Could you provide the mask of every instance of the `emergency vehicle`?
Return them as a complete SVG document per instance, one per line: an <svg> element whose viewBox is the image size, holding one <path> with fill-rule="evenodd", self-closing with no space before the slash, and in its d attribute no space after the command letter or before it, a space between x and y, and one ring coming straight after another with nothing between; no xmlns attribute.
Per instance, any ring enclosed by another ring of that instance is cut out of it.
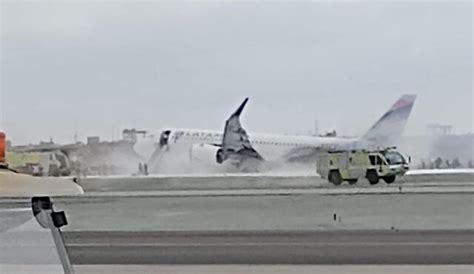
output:
<svg viewBox="0 0 474 274"><path fill-rule="evenodd" d="M317 172L322 178L326 178L335 185L340 185L344 180L354 185L361 178L366 178L372 185L377 184L381 178L388 184L395 182L397 176L403 176L409 169L408 162L404 156L393 148L376 150L359 150L337 151L327 151L318 153L317 168Z"/></svg>

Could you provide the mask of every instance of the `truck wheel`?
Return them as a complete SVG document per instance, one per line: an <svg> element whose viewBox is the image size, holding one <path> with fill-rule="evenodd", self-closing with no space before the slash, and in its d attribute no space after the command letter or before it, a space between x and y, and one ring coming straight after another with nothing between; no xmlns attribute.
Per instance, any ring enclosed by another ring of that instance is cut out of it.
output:
<svg viewBox="0 0 474 274"><path fill-rule="evenodd" d="M353 185L357 183L358 179L350 179L346 180L348 181L350 185Z"/></svg>
<svg viewBox="0 0 474 274"><path fill-rule="evenodd" d="M339 172L340 171L334 170L332 171L330 171L328 178L329 181L335 185L340 185L342 182L342 178Z"/></svg>
<svg viewBox="0 0 474 274"><path fill-rule="evenodd" d="M391 175L393 176L387 176L383 178L386 183L389 184L393 183L396 179L396 175Z"/></svg>
<svg viewBox="0 0 474 274"><path fill-rule="evenodd" d="M379 177L376 171L374 170L371 170L367 171L366 179L367 178L368 180L370 184L374 185L378 183L379 181Z"/></svg>

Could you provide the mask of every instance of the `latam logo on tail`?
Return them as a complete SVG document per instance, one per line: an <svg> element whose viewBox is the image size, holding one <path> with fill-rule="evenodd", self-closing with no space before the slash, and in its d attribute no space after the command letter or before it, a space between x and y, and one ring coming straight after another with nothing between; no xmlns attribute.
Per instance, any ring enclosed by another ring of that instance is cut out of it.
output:
<svg viewBox="0 0 474 274"><path fill-rule="evenodd" d="M362 136L361 140L369 144L380 146L391 146L396 144L403 132L408 119L410 115L416 99L416 95L403 95L396 103L368 130L366 134Z"/></svg>

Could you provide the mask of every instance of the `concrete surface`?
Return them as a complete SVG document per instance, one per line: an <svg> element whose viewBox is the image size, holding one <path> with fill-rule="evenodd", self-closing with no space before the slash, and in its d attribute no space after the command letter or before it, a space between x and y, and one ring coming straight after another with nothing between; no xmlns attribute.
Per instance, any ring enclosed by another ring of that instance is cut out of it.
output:
<svg viewBox="0 0 474 274"><path fill-rule="evenodd" d="M249 190L205 191L146 192L140 193L135 192L109 193L101 192L96 195L88 194L84 196L53 198L57 210L65 210L70 224L65 229L71 231L151 231L174 230L278 230L375 229L424 229L430 228L441 229L474 229L474 195L470 193L432 193L428 194L412 193L361 193L320 194L330 190L301 189L303 190ZM29 199L0 199L0 217L13 223L21 223L31 217ZM350 187L348 191L357 191ZM366 188L372 191L376 188Z"/></svg>
<svg viewBox="0 0 474 274"><path fill-rule="evenodd" d="M173 190L200 190L243 189L281 189L304 188L329 188L334 186L318 176L314 173L305 173L303 174L204 174L170 175L130 176L88 177L79 179L79 183L86 192L99 191L150 191ZM399 178L390 186L395 186L406 183L415 183L462 182L470 183L474 182L474 170L464 170L448 172L440 172L436 170L428 171L413 171L406 176ZM368 182L364 179L360 179L357 186L369 186ZM387 184L381 180L378 186L387 186Z"/></svg>
<svg viewBox="0 0 474 274"><path fill-rule="evenodd" d="M106 274L111 273L115 274L130 273L145 273L176 274L207 274L211 273L232 274L246 274L250 273L271 274L307 274L311 273L330 274L378 274L382 273L389 274L398 274L402 273L409 274L444 274L448 273L455 274L472 274L474 270L473 265L382 265L345 265L343 266L329 265L236 265L80 265L75 267L77 274ZM18 272L22 274L27 272Z"/></svg>
<svg viewBox="0 0 474 274"><path fill-rule="evenodd" d="M55 199L56 207L67 212L69 224L65 229L79 231L101 230L112 231L116 230L137 231L187 230L253 230L280 229L284 230L345 229L423 229L431 228L442 229L474 229L474 194L422 194L360 195L332 195L300 194L290 195L216 196L172 197L82 197Z"/></svg>
<svg viewBox="0 0 474 274"><path fill-rule="evenodd" d="M470 265L345 265L341 266L333 265L78 265L74 266L76 274L114 274L139 273L180 274L207 274L211 273L230 274L246 274L250 273L271 274L307 274L311 273L330 274L398 274L402 273L409 274L472 274L474 270L474 266ZM62 268L40 265L16 266L18 265L5 265L0 267L1 274L29 274L33 273L46 274L62 273Z"/></svg>
<svg viewBox="0 0 474 274"><path fill-rule="evenodd" d="M64 234L67 247L73 264L474 264L474 230L350 230L328 231L266 231L228 231L134 232L68 232Z"/></svg>

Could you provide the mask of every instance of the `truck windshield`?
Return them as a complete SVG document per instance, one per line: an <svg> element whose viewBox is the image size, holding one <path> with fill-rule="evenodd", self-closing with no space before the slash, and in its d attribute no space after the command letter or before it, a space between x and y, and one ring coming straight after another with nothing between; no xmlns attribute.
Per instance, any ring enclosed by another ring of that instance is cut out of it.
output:
<svg viewBox="0 0 474 274"><path fill-rule="evenodd" d="M384 153L384 155L389 165L396 165L405 164L405 161L403 157L400 153L393 151L388 151Z"/></svg>

